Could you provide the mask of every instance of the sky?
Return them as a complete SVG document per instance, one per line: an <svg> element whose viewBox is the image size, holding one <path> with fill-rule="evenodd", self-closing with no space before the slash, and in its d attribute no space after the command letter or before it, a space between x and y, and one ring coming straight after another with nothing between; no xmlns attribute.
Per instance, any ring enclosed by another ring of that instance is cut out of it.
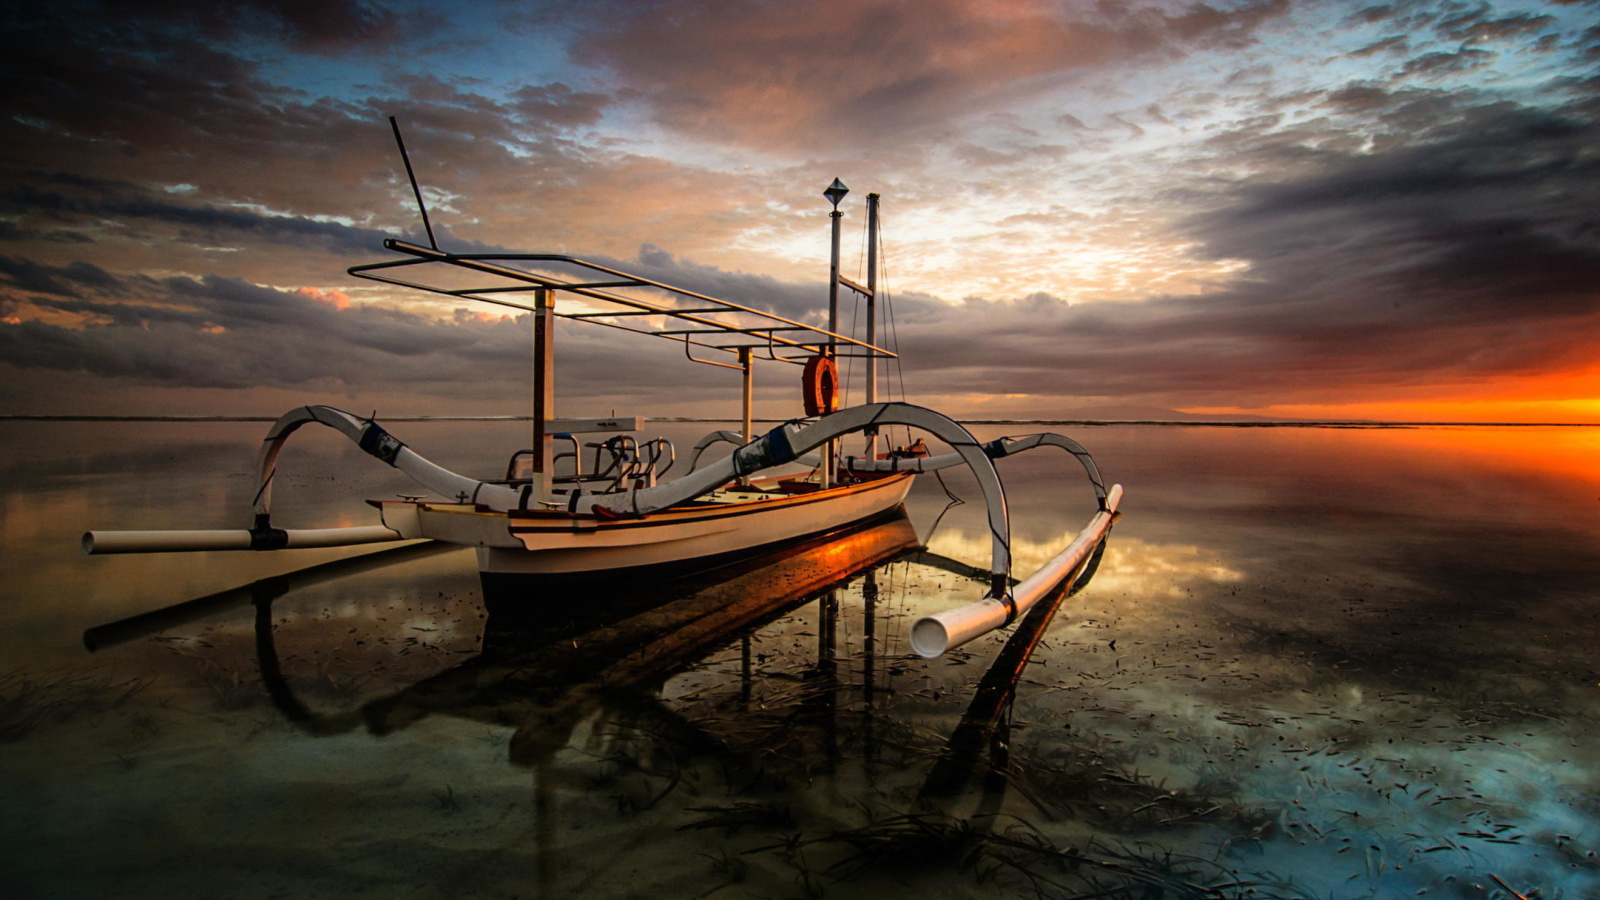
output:
<svg viewBox="0 0 1600 900"><path fill-rule="evenodd" d="M527 413L531 323L525 315L357 281L345 269L390 258L384 237L426 241L387 117L397 117L444 250L568 253L821 325L827 304L829 182L845 181L843 274L862 279L865 194L883 194L884 292L902 365L887 378L892 394L966 418L1192 413L1397 420L1600 422L1600 0L1354 3L1247 0L1208 3L1058 0L710 0L425 3L288 0L102 2L61 0L0 10L5 112L0 128L0 414L272 415L311 401L386 415ZM688 362L672 343L564 321L557 336L560 415L736 415L738 373ZM798 415L798 367L758 367L758 415ZM864 328L852 300L842 320Z"/></svg>

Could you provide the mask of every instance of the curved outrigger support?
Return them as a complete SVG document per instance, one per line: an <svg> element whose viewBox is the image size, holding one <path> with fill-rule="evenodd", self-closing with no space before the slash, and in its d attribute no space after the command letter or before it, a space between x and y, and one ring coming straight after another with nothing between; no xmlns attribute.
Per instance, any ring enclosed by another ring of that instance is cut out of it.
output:
<svg viewBox="0 0 1600 900"><path fill-rule="evenodd" d="M844 435L886 425L903 425L924 430L950 445L974 473L986 500L992 540L991 571L993 580L992 591L1004 596L1010 580L1009 521L1000 478L979 442L962 425L934 410L903 403L876 403L841 410L812 421L797 420L782 424L726 457L666 484L614 494L581 494L569 500L568 509L579 514L591 513L611 517L642 517L713 492L729 482L777 466L797 461L804 454Z"/></svg>
<svg viewBox="0 0 1600 900"><path fill-rule="evenodd" d="M727 430L720 430L711 432L700 439L692 448L688 467L688 471L694 471L698 466L701 455L711 446L718 443L725 443L740 447L746 443L744 436L738 432Z"/></svg>
<svg viewBox="0 0 1600 900"><path fill-rule="evenodd" d="M331 427L343 434L370 455L398 469L429 490L460 503L480 503L500 511L517 507L519 493L509 486L482 482L447 470L425 459L390 434L373 419L362 419L350 413L325 405L308 405L287 412L276 421L266 436L258 459L259 487L253 503L257 527L266 527L269 521L272 486L278 456L286 440L302 426L313 422Z"/></svg>
<svg viewBox="0 0 1600 900"><path fill-rule="evenodd" d="M1043 446L1059 447L1074 456L1084 467L1102 509L1106 508L1108 491L1090 454L1081 444L1063 435L1048 432L1016 437L1001 437L982 445L983 452L991 459L999 459ZM879 473L904 471L929 472L961 464L965 461L958 453L925 457L893 457L885 459L872 459L849 456L842 457L842 465L850 471L861 473Z"/></svg>

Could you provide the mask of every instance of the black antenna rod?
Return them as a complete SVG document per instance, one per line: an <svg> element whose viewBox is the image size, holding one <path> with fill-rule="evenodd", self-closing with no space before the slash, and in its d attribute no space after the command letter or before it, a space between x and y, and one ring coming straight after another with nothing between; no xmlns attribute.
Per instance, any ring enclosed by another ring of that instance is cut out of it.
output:
<svg viewBox="0 0 1600 900"><path fill-rule="evenodd" d="M439 248L429 221L428 214L402 138L400 129L395 116L390 116L389 119L418 205L431 248L437 251Z"/></svg>

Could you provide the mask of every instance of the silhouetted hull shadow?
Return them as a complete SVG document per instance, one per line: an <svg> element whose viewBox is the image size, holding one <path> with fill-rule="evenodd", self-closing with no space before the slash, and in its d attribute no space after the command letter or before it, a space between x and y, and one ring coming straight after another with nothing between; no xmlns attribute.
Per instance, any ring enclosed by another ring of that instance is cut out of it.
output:
<svg viewBox="0 0 1600 900"><path fill-rule="evenodd" d="M559 585L561 614L535 617L492 615L487 626L481 655L469 662L363 708L369 730L381 734L395 731L436 712L516 728L511 744L511 760L527 765L566 746L575 725L606 700L646 694L669 676L701 660L717 646L781 616L842 581L918 547L916 533L902 513L890 519L829 534L778 551L663 584L623 580L605 584Z"/></svg>

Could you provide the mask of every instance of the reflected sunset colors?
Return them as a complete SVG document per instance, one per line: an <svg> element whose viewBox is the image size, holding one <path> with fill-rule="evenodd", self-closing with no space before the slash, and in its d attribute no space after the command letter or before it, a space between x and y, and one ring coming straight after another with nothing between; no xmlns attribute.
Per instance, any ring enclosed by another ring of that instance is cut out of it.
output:
<svg viewBox="0 0 1600 900"><path fill-rule="evenodd" d="M4 459L4 788L18 811L0 829L24 891L82 893L115 884L119 896L246 892L265 882L302 895L344 896L382 885L410 896L733 894L865 897L912 889L946 896L1147 897L1485 897L1506 886L1530 896L1586 897L1600 886L1600 819L1593 814L1598 657L1590 642L1600 572L1592 429L1082 427L1071 430L1130 493L1092 580L1054 612L925 662L904 643L914 617L977 599L989 548L975 485L957 475L916 484L905 519L681 581L529 594L551 612L536 619L487 610L469 552L401 553L385 566L353 562L276 580L296 565L281 555L83 558L76 532L139 520L226 525L227 509L245 509L253 423L38 426ZM1068 456L1005 459L1019 573L1034 569L1094 503ZM362 518L362 499L405 489L384 469L334 443L310 443L284 463L283 510L307 525ZM492 472L520 425L476 422L450 465ZM101 629L123 618L237 586L202 609ZM459 424L407 423L404 435L426 450ZM1037 626L1031 663L1008 679L1005 658Z"/></svg>

